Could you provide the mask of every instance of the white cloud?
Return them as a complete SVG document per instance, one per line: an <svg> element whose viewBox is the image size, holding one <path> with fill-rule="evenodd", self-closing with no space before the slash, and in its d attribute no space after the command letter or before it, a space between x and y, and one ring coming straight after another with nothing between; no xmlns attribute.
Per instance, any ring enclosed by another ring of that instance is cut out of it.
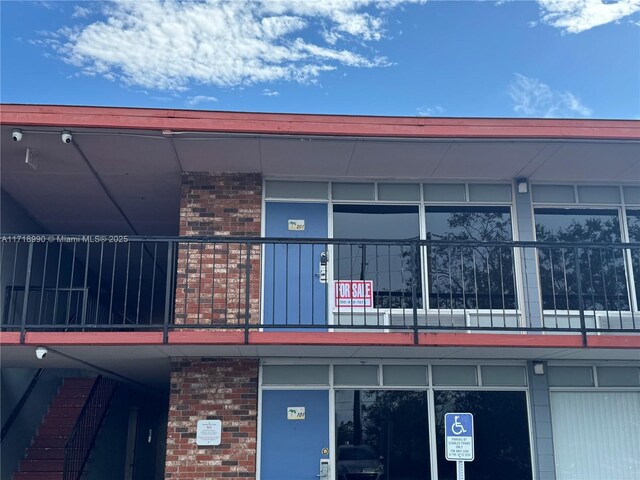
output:
<svg viewBox="0 0 640 480"><path fill-rule="evenodd" d="M91 9L77 5L75 5L73 11L72 18L83 18L89 16L91 13Z"/></svg>
<svg viewBox="0 0 640 480"><path fill-rule="evenodd" d="M435 106L431 107L429 107L421 106L416 109L418 116L440 116L445 110L442 106L438 105Z"/></svg>
<svg viewBox="0 0 640 480"><path fill-rule="evenodd" d="M185 90L191 82L219 86L237 86L277 81L314 82L323 73L343 66L365 68L386 66L391 63L385 58L366 52L366 43L384 38L385 18L389 10L410 3L423 3L427 0L325 0L321 2L293 0L209 0L205 2L185 2L178 0L119 0L102 4L104 19L77 27L61 29L48 37L47 44L61 55L65 61L77 67L85 74L116 78L128 84L157 89L178 91ZM304 40L317 33L325 42Z"/></svg>
<svg viewBox="0 0 640 480"><path fill-rule="evenodd" d="M514 112L524 116L553 118L564 117L573 117L577 116L588 117L592 115L592 110L583 104L580 99L570 92L564 92L553 90L547 85L537 79L528 77L515 73L515 78L509 87L508 93L512 100Z"/></svg>
<svg viewBox="0 0 640 480"><path fill-rule="evenodd" d="M567 33L579 33L601 25L616 21L640 11L640 0L620 0L614 1L592 0L538 0L541 10L541 18L542 22L561 29Z"/></svg>
<svg viewBox="0 0 640 480"><path fill-rule="evenodd" d="M278 96L281 94L277 91L275 91L268 89L264 89L261 95L273 97L274 96Z"/></svg>
<svg viewBox="0 0 640 480"><path fill-rule="evenodd" d="M196 96L188 97L185 103L189 106L193 107L202 103L209 103L216 102L218 101L217 97L211 96L198 95Z"/></svg>

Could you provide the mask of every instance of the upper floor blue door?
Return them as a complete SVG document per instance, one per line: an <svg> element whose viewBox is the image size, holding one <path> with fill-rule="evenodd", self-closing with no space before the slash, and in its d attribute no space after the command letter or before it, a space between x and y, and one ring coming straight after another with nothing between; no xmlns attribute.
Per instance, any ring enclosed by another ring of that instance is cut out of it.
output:
<svg viewBox="0 0 640 480"><path fill-rule="evenodd" d="M316 203L295 203L273 202L266 205L266 225L265 232L267 237L292 239L288 243L269 244L265 245L263 323L267 325L287 325L293 328L303 325L318 325L321 329L327 324L327 287L326 280L320 277L322 256L327 250L327 244L309 244L295 243L296 239L327 238L328 234L327 205Z"/></svg>

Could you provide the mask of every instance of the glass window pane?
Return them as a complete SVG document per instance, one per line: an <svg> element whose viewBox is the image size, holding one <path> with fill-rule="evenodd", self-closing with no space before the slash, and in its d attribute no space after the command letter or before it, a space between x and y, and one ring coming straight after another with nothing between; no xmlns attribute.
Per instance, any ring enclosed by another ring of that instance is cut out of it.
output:
<svg viewBox="0 0 640 480"><path fill-rule="evenodd" d="M378 184L378 199L385 201L420 201L420 190L418 184Z"/></svg>
<svg viewBox="0 0 640 480"><path fill-rule="evenodd" d="M478 384L477 374L477 370L475 366L458 366L450 365L446 366L442 365L437 365L432 367L432 375L433 385L440 386L470 386Z"/></svg>
<svg viewBox="0 0 640 480"><path fill-rule="evenodd" d="M640 210L634 210L626 209L629 237L629 241L633 243L640 243ZM631 249L632 269L633 267L634 280L637 303L636 308L640 307L640 248Z"/></svg>
<svg viewBox="0 0 640 480"><path fill-rule="evenodd" d="M626 204L632 204L636 205L640 204L640 187L623 187L624 197Z"/></svg>
<svg viewBox="0 0 640 480"><path fill-rule="evenodd" d="M267 385L297 384L316 385L329 385L329 369L328 365L269 365L263 367L262 378L262 384Z"/></svg>
<svg viewBox="0 0 640 480"><path fill-rule="evenodd" d="M429 308L488 309L514 309L517 305L513 255L511 247L486 247L475 245L469 246L445 245L431 245L427 249L428 256ZM460 241L512 241L512 227L509 207L482 207L462 206L460 207L426 207L427 240Z"/></svg>
<svg viewBox="0 0 640 480"><path fill-rule="evenodd" d="M379 385L378 372L378 365L336 365L334 368L334 385L370 386Z"/></svg>
<svg viewBox="0 0 640 480"><path fill-rule="evenodd" d="M422 480L430 478L430 474L427 403L427 393L423 391L336 390L335 404L336 464L338 480Z"/></svg>
<svg viewBox="0 0 640 480"><path fill-rule="evenodd" d="M332 183L332 196L333 200L375 200L374 189L374 183Z"/></svg>
<svg viewBox="0 0 640 480"><path fill-rule="evenodd" d="M501 184L469 184L469 201L474 202L511 202L511 185Z"/></svg>
<svg viewBox="0 0 640 480"><path fill-rule="evenodd" d="M620 191L618 187L583 186L578 186L578 194L579 202L584 203L607 204L620 204Z"/></svg>
<svg viewBox="0 0 640 480"><path fill-rule="evenodd" d="M445 457L445 448L444 419L446 413L465 412L472 413L474 420L474 446L475 460L465 464L465 473L468 479L495 480L499 479L520 480L532 480L532 470L527 408L525 392L452 391L435 391L434 396L435 404L436 438L439 480L456 480L456 462L447 461Z"/></svg>
<svg viewBox="0 0 640 480"><path fill-rule="evenodd" d="M576 203L574 187L569 185L532 185L532 197L534 202L541 203Z"/></svg>
<svg viewBox="0 0 640 480"><path fill-rule="evenodd" d="M466 200L466 190L464 184L424 184L424 197L425 201L442 202L446 201L463 202Z"/></svg>
<svg viewBox="0 0 640 480"><path fill-rule="evenodd" d="M586 387L595 385L594 384L592 367L548 367L548 377L550 386L569 387Z"/></svg>
<svg viewBox="0 0 640 480"><path fill-rule="evenodd" d="M635 387L640 386L640 368L636 367L597 367L598 385L601 387L616 387L633 386Z"/></svg>
<svg viewBox="0 0 640 480"><path fill-rule="evenodd" d="M281 181L266 181L266 197L271 198L290 198L313 199L328 199L328 184L325 182L303 182Z"/></svg>
<svg viewBox="0 0 640 480"><path fill-rule="evenodd" d="M383 384L387 386L425 386L428 384L427 377L427 366L384 365L383 368Z"/></svg>
<svg viewBox="0 0 640 480"><path fill-rule="evenodd" d="M612 311L629 309L623 254L621 249L601 247L588 247L589 243L617 243L621 241L620 226L617 210L575 209L540 209L535 209L536 237L539 242L568 242L582 244L577 250L579 262L583 306L587 310L605 310ZM557 310L576 310L580 307L576 270L576 250L572 247L560 247L547 246L538 248L538 255L543 308Z"/></svg>
<svg viewBox="0 0 640 480"><path fill-rule="evenodd" d="M379 244L362 242L362 244L335 245L333 257L334 280L368 280L373 282L373 306L377 308L412 308L412 284L416 283L417 298L417 308L422 307L421 281L420 276L413 273L421 270L416 267L420 262L418 250L415 258L410 244ZM333 238L414 240L419 238L418 206L350 205L334 205L333 224Z"/></svg>
<svg viewBox="0 0 640 480"><path fill-rule="evenodd" d="M556 479L567 480L637 479L640 471L640 430L637 425L638 412L640 412L640 392L551 392L551 407L556 468Z"/></svg>
<svg viewBox="0 0 640 480"><path fill-rule="evenodd" d="M482 384L486 386L526 386L526 381L525 368L518 366L481 366L482 380Z"/></svg>

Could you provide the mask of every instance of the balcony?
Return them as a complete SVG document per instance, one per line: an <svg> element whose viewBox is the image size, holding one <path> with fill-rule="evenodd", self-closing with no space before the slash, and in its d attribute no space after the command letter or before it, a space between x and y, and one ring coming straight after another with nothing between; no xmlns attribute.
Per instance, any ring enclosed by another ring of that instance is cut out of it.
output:
<svg viewBox="0 0 640 480"><path fill-rule="evenodd" d="M590 336L640 333L640 317L637 294L640 290L640 243L585 244L528 242L377 241L369 240L244 238L206 238L36 235L4 235L0 257L2 276L2 332L19 332L21 343L28 332L119 332L142 331L162 332L163 343L175 332L234 332L240 342L249 343L253 332L307 332L319 336L361 333L402 333L418 345L421 333L577 334L585 346Z"/></svg>

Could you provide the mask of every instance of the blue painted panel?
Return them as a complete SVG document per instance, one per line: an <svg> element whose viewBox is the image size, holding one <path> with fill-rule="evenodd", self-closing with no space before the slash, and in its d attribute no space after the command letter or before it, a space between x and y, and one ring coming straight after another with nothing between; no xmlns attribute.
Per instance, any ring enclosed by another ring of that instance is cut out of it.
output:
<svg viewBox="0 0 640 480"><path fill-rule="evenodd" d="M329 447L329 392L320 390L312 391L303 391L297 390L285 391L264 390L262 396L261 470L261 480L317 480L320 466L320 459L329 457L322 454L322 450ZM287 407L305 407L305 420L287 420Z"/></svg>
<svg viewBox="0 0 640 480"><path fill-rule="evenodd" d="M263 324L290 325L326 325L327 285L320 282L318 274L321 253L327 249L327 245L305 245L292 243L288 245L265 245ZM266 208L266 237L303 238L326 238L328 235L327 204L309 203L267 203ZM288 230L288 220L304 220L306 229L299 231Z"/></svg>

